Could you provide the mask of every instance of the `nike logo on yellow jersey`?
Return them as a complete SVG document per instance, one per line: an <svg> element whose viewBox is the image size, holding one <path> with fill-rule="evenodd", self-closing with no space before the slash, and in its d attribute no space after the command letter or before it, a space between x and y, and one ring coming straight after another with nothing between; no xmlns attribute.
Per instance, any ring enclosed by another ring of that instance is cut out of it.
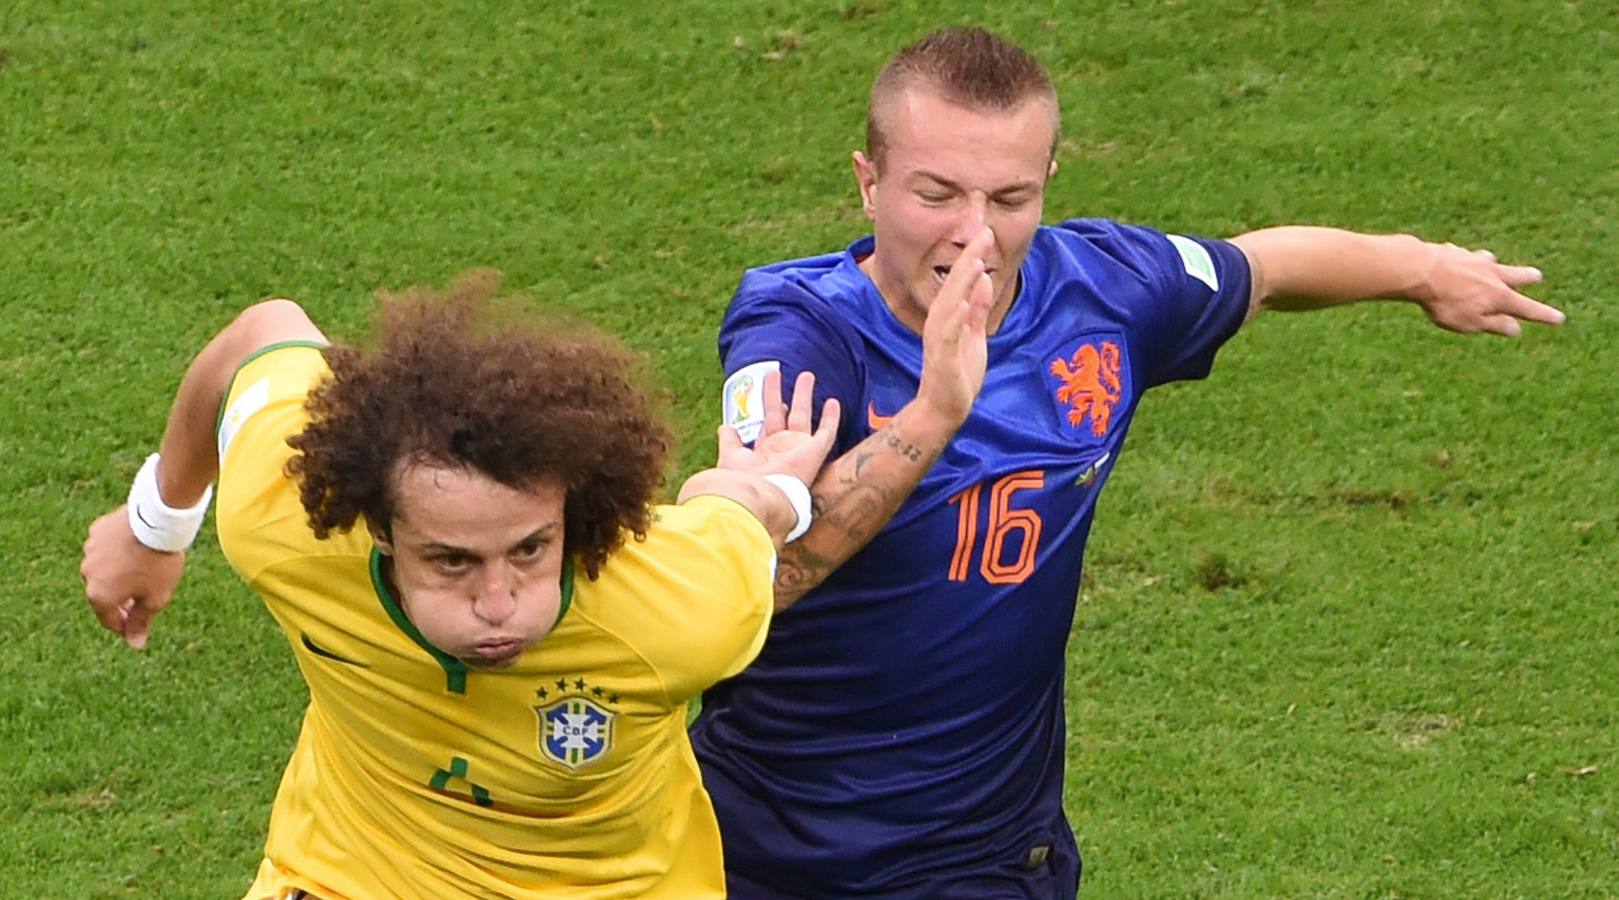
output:
<svg viewBox="0 0 1619 900"><path fill-rule="evenodd" d="M303 633L300 640L306 649L318 656L346 664L369 669L369 665L340 655L315 644L307 634Z"/></svg>

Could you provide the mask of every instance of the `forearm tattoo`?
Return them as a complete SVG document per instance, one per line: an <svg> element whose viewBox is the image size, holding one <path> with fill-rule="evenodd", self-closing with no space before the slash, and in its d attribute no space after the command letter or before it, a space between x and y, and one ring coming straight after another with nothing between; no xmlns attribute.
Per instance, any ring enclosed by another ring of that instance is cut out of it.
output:
<svg viewBox="0 0 1619 900"><path fill-rule="evenodd" d="M889 426L874 435L876 447L870 439L833 465L831 475L817 480L812 497L814 523L806 535L782 549L778 557L775 591L777 609L782 609L822 582L830 573L865 545L893 514L915 486L935 453L927 453L922 447L901 437ZM922 463L921 469L882 476L868 471L868 465L886 449L912 464Z"/></svg>
<svg viewBox="0 0 1619 900"><path fill-rule="evenodd" d="M922 457L922 451L920 447L902 438L890 428L885 428L882 433L884 444L905 458L913 462L919 462Z"/></svg>

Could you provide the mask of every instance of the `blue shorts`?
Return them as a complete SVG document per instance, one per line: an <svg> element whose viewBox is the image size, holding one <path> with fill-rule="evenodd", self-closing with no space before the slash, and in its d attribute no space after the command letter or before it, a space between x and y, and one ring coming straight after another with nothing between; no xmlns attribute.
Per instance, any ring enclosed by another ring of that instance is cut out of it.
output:
<svg viewBox="0 0 1619 900"><path fill-rule="evenodd" d="M702 765L702 777L718 815L725 861L728 896L736 900L840 900L857 897L875 897L911 900L1073 900L1078 892L1083 864L1070 828L1060 811L1033 842L1001 857L927 870L914 866L898 867L915 870L888 880L882 862L868 858L843 864L834 859L796 859L792 849L801 844L800 836L779 816L769 798L752 795L716 767Z"/></svg>

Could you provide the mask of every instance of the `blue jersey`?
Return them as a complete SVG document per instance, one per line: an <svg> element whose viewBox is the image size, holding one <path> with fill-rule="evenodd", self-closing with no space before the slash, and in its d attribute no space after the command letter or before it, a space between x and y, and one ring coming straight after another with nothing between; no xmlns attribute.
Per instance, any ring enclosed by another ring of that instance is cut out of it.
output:
<svg viewBox="0 0 1619 900"><path fill-rule="evenodd" d="M1143 390L1158 384L1206 376L1217 348L1237 330L1249 306L1247 261L1236 247L1097 219L1039 228L1021 270L1020 292L988 346L988 374L971 414L898 513L866 547L774 621L763 651L747 670L707 691L692 737L720 818L731 882L781 896L918 895L1021 893L1071 894L1078 865L1051 873L1047 855L1073 855L1073 838L1062 811L1065 654L1095 502L1115 463ZM764 361L779 361L785 387L806 368L817 376L817 402L836 396L845 411L834 454L846 453L916 396L921 365L921 337L896 320L858 264L874 247L869 236L839 253L767 266L746 273L720 330L720 354L727 375Z"/></svg>

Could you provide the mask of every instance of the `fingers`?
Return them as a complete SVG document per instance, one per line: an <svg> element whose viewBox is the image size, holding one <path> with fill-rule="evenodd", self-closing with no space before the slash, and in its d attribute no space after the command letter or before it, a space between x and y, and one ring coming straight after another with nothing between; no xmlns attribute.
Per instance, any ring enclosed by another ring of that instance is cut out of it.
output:
<svg viewBox="0 0 1619 900"><path fill-rule="evenodd" d="M121 635L130 648L141 649L146 645L153 618L170 602L184 566L185 554L153 551L138 542L130 531L125 508L121 506L90 524L79 574L85 581L85 597L103 628Z"/></svg>
<svg viewBox="0 0 1619 900"><path fill-rule="evenodd" d="M87 585L86 598L91 606L95 616L103 627L112 632L122 634L124 629L125 608L134 602L132 599L114 599L100 595L94 586Z"/></svg>
<svg viewBox="0 0 1619 900"><path fill-rule="evenodd" d="M1495 266L1497 274L1501 281L1514 288L1537 283L1543 279L1543 273L1538 268L1527 266L1499 265Z"/></svg>
<svg viewBox="0 0 1619 900"><path fill-rule="evenodd" d="M1516 337L1519 332L1518 320L1530 321L1551 325L1561 325L1566 317L1560 310L1513 290L1502 304L1506 318L1513 319L1510 331L1498 330L1495 326L1507 327L1503 322L1494 322L1486 326L1487 330ZM1543 272L1535 267L1496 264L1495 271L1502 283L1513 289L1541 282L1543 278ZM1475 254L1495 263L1495 256L1488 251L1475 251Z"/></svg>
<svg viewBox="0 0 1619 900"><path fill-rule="evenodd" d="M993 231L985 225L971 240L953 262L935 302L942 302L952 307L971 297L980 276L985 276L984 256L993 244ZM946 314L959 313L954 309L946 309Z"/></svg>
<svg viewBox="0 0 1619 900"><path fill-rule="evenodd" d="M1495 254L1485 249L1469 250L1449 245L1449 251L1458 262L1451 270L1428 313L1434 321L1447 329L1463 333L1484 332L1513 337L1521 334L1521 323L1527 321L1550 325L1561 325L1566 317L1560 310L1520 293L1517 289L1540 282L1544 275L1537 267L1499 264Z"/></svg>
<svg viewBox="0 0 1619 900"><path fill-rule="evenodd" d="M968 301L966 316L966 328L976 336L986 331L988 317L993 301L993 284L988 274L981 271L973 285Z"/></svg>
<svg viewBox="0 0 1619 900"><path fill-rule="evenodd" d="M723 462L729 454L745 447L738 431L730 425L722 424L717 428L718 460Z"/></svg>
<svg viewBox="0 0 1619 900"><path fill-rule="evenodd" d="M1510 315L1500 314L1484 317L1481 321L1481 330L1487 332L1507 337L1516 338L1521 334L1521 327L1519 320Z"/></svg>
<svg viewBox="0 0 1619 900"><path fill-rule="evenodd" d="M772 370L765 374L762 387L764 406L764 416L762 434L769 435L786 428L786 414L781 392L781 376L779 370Z"/></svg>
<svg viewBox="0 0 1619 900"><path fill-rule="evenodd" d="M799 373L795 381L791 407L786 420L787 428L793 431L810 433L813 408L814 374L807 370Z"/></svg>
<svg viewBox="0 0 1619 900"><path fill-rule="evenodd" d="M1566 317L1560 310L1510 290L1504 296L1481 300L1473 307L1457 306L1442 312L1430 312L1430 317L1441 327L1464 334L1482 332L1517 338L1521 332L1521 323L1526 321L1549 325L1561 325Z"/></svg>
<svg viewBox="0 0 1619 900"><path fill-rule="evenodd" d="M85 597L101 625L112 632L123 633L124 607L133 602L125 596L119 596L115 589L107 587L99 575L97 560L101 556L100 543L97 539L97 521L92 525L83 548L83 556L79 573L85 584Z"/></svg>
<svg viewBox="0 0 1619 900"><path fill-rule="evenodd" d="M141 650L146 646L152 621L159 609L132 600L126 606L123 634L126 644L132 649Z"/></svg>
<svg viewBox="0 0 1619 900"><path fill-rule="evenodd" d="M823 441L829 449L836 437L841 419L841 406L837 398L828 398L824 403L818 429L814 432L814 437L819 441Z"/></svg>
<svg viewBox="0 0 1619 900"><path fill-rule="evenodd" d="M924 326L924 358L929 355L928 347L932 346L945 357L950 357L960 342L963 324L978 316L977 306L993 298L993 288L985 269L983 258L993 244L993 231L985 226L974 237L952 263L950 271L929 309ZM981 315L987 317L987 306Z"/></svg>
<svg viewBox="0 0 1619 900"><path fill-rule="evenodd" d="M1507 314L1517 319L1551 325L1561 325L1567 317L1561 310L1523 295L1514 293L1508 305Z"/></svg>

